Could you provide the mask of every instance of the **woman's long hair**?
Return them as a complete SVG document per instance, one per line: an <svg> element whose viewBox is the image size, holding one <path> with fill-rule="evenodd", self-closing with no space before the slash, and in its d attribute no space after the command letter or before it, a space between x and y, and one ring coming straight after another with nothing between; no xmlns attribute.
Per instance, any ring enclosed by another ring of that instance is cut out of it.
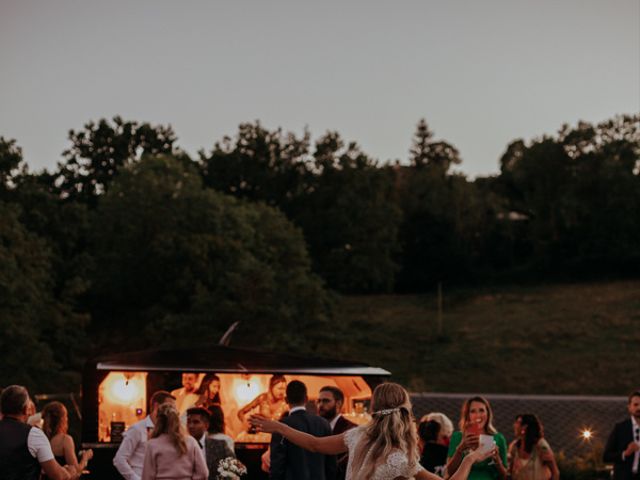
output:
<svg viewBox="0 0 640 480"><path fill-rule="evenodd" d="M210 416L209 433L214 434L220 433L225 434L225 424L224 413L222 409L219 405L213 405L209 408Z"/></svg>
<svg viewBox="0 0 640 480"><path fill-rule="evenodd" d="M412 408L407 391L400 385L393 383L384 383L375 388L372 398L372 419L366 427L364 433L356 446L352 466L352 479L357 480L368 480L373 476L376 466L385 462L393 450L399 450L405 453L411 466L416 465L419 460L419 451L415 423L411 412Z"/></svg>
<svg viewBox="0 0 640 480"><path fill-rule="evenodd" d="M215 374L207 374L203 379L199 388L196 392L198 394L205 399L205 404L210 405L221 404L221 396L219 390L214 396L214 398L210 398L209 386L213 381L217 381L220 385L221 382L219 377Z"/></svg>
<svg viewBox="0 0 640 480"><path fill-rule="evenodd" d="M185 433L181 424L178 411L173 403L164 403L159 407L155 426L152 434L152 438L155 438L163 434L167 434L178 452L181 456L187 452L187 448L185 438Z"/></svg>
<svg viewBox="0 0 640 480"><path fill-rule="evenodd" d="M491 435L495 435L497 431L493 424L493 413L488 400L481 396L475 396L466 400L462 406L459 424L459 428L461 432L464 432L466 427L470 420L470 410L472 402L482 403L485 407L487 411L487 420L485 428L486 432Z"/></svg>
<svg viewBox="0 0 640 480"><path fill-rule="evenodd" d="M516 416L516 419L520 418L522 428L526 426L524 438L519 438L517 441L517 446L522 447L522 442L524 439L524 450L530 454L540 439L544 436L543 427L536 415L532 414L524 414Z"/></svg>
<svg viewBox="0 0 640 480"><path fill-rule="evenodd" d="M50 440L59 433L66 433L68 428L68 416L66 407L60 402L54 401L49 403L43 408L42 415L44 423L43 424L43 431Z"/></svg>

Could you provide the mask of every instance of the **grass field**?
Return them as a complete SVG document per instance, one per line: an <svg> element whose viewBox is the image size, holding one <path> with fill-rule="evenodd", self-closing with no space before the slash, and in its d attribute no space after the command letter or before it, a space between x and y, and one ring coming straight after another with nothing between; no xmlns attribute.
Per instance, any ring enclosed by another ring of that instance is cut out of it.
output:
<svg viewBox="0 0 640 480"><path fill-rule="evenodd" d="M640 280L601 283L549 285L450 291L444 291L443 333L438 336L436 295L398 295L358 296L342 297L336 309L336 328L343 341L323 347L322 354L336 358L355 359L391 370L393 378L415 391L552 394L626 394L630 389L640 386Z"/></svg>

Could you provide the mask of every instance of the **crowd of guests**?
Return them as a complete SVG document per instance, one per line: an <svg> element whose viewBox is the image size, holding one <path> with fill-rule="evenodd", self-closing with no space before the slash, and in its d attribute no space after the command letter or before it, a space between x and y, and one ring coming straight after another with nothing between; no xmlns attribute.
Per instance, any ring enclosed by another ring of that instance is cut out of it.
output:
<svg viewBox="0 0 640 480"><path fill-rule="evenodd" d="M11 385L4 389L0 397L0 477L4 480L67 480L79 478L85 470L93 455L91 450L80 451L80 461L77 456L73 439L68 433L68 412L61 402L52 402L46 405L35 422L29 423L29 419L35 418L35 407L26 388L18 385Z"/></svg>
<svg viewBox="0 0 640 480"><path fill-rule="evenodd" d="M415 422L408 392L398 384L384 383L375 388L371 401L372 419L364 425L356 425L343 416L344 393L335 386L322 387L317 398L317 412L310 413L306 385L296 380L284 384L285 414L275 421L270 406L279 403L268 396L281 381L275 374L269 392L255 401L255 412L247 420L256 430L272 434L269 449L263 458L263 468L274 479L343 480L382 480L399 478L471 480L559 480L559 471L554 454L544 436L543 426L536 415L526 413L515 416L513 427L514 440L508 445L504 436L496 430L491 405L484 397L474 396L463 403L456 431L447 415L435 411ZM218 467L223 459L235 458L233 440L225 434L225 418L221 408L219 379L212 375L193 399L195 405L186 409L186 429L178 405L178 397L167 391L157 391L151 396L148 416L128 429L113 461L115 467L125 480L182 479L206 480L218 478ZM49 402L37 418L26 387L14 385L5 388L0 396L0 477L9 480L65 480L78 478L85 473L93 454L90 449L76 454L73 438L68 434L68 412L61 402ZM614 464L614 480L635 480L640 468L640 391L633 391L628 400L629 419L616 425L605 447L604 460ZM28 419L38 418L36 424L30 425Z"/></svg>

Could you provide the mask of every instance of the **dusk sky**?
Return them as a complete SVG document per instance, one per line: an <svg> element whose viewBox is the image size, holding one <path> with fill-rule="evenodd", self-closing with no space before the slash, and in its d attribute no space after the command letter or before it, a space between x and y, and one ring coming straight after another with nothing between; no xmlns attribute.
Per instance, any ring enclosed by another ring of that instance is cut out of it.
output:
<svg viewBox="0 0 640 480"><path fill-rule="evenodd" d="M497 173L499 157L511 140L555 133L563 123L598 122L618 114L640 112L640 0L346 1L67 1L0 0L0 136L17 140L31 169L54 168L68 144L67 130L81 128L87 121L121 114L125 119L172 125L179 138L178 144L194 156L200 148L208 149L225 134L234 135L239 123L258 119L266 126L301 133L306 125L315 139L328 130L337 130L345 139L357 141L366 153L381 161L406 160L416 122L424 116L437 137L459 148L464 163L458 169L472 176Z"/></svg>

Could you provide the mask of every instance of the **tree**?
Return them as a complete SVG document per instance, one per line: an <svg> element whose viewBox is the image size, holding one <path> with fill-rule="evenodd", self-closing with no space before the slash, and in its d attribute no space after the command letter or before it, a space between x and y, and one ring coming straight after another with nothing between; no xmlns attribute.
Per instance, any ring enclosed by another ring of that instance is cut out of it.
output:
<svg viewBox="0 0 640 480"><path fill-rule="evenodd" d="M512 142L501 161L501 181L514 210L525 212L530 219L528 235L532 244L533 264L547 271L566 272L571 271L606 272L613 273L633 270L640 261L640 232L635 221L635 213L640 207L640 179L637 174L640 155L640 117L622 116L594 126L582 121L574 128L564 125L556 137L543 137L526 144L522 141Z"/></svg>
<svg viewBox="0 0 640 480"><path fill-rule="evenodd" d="M305 132L302 138L298 138L292 133L284 134L281 129L269 132L258 122L240 124L236 138L225 137L222 142L217 142L210 153L200 152L200 163L205 185L227 194L255 201L262 201L272 206L276 206L286 212L290 211L291 205L300 194L304 192L306 187L304 183L306 176L309 151L309 133Z"/></svg>
<svg viewBox="0 0 640 480"><path fill-rule="evenodd" d="M292 213L293 220L303 229L314 263L314 268L327 282L329 286L343 293L386 292L392 290L398 266L394 259L398 252L397 232L400 221L400 212L393 200L393 174L389 168L380 168L353 143L345 146L337 132L329 132L317 141L314 155L315 165L306 182L310 187L307 193L301 196Z"/></svg>
<svg viewBox="0 0 640 480"><path fill-rule="evenodd" d="M65 371L70 364L63 364L70 352L56 352L70 346L67 341L70 330L81 325L71 325L62 305L56 302L52 292L51 253L46 241L29 232L19 220L20 208L15 205L0 202L0 331L0 350L4 356L0 368L0 384L5 385L15 383L24 384L30 387L63 390L79 381L78 376Z"/></svg>
<svg viewBox="0 0 640 480"><path fill-rule="evenodd" d="M102 119L96 123L91 121L85 125L83 130L69 132L71 147L62 153L66 160L59 165L55 181L55 187L61 196L89 204L94 207L99 196L108 190L110 183L122 167L140 159L144 154L179 154L175 146L176 138L175 134L170 126L155 126L145 122L141 124L134 121L125 121L117 115L112 122Z"/></svg>
<svg viewBox="0 0 640 480"><path fill-rule="evenodd" d="M313 348L314 331L327 319L329 300L318 278L311 273L309 260L301 233L277 210L262 204L251 204L203 187L199 171L169 156L148 157L124 169L98 206L93 222L96 259L91 293L93 318L102 333L103 347L115 347L107 339L114 325L126 332L116 348L139 348L150 345L171 344L215 343L233 321L242 321L234 338L247 345L276 346L284 342L292 349Z"/></svg>
<svg viewBox="0 0 640 480"><path fill-rule="evenodd" d="M9 191L13 185L13 181L17 175L19 175L26 170L26 164L23 162L22 151L14 139L6 139L0 135L0 199L7 199L9 195Z"/></svg>
<svg viewBox="0 0 640 480"><path fill-rule="evenodd" d="M461 161L458 150L450 144L443 141L433 142L433 134L424 118L418 122L414 136L412 147L410 149L410 161L412 166L418 168L429 168L440 173L442 176L446 175L452 165L461 163Z"/></svg>

